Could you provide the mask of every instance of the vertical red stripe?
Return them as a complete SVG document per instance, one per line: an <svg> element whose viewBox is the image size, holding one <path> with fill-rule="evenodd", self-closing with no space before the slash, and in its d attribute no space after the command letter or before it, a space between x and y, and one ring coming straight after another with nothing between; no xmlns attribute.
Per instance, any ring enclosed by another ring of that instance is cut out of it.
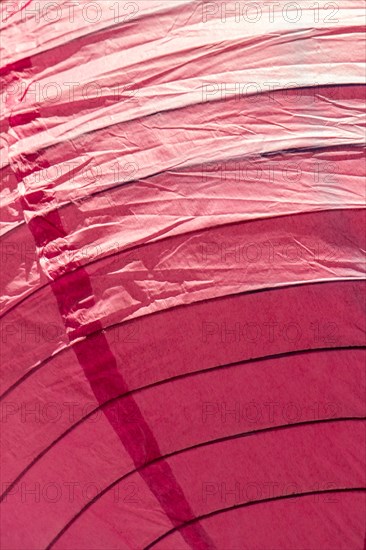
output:
<svg viewBox="0 0 366 550"><path fill-rule="evenodd" d="M99 320L82 327L72 323L70 313L82 303L84 308L95 304L91 283L86 270L76 264L69 263L64 270L60 269L59 277L50 284L57 301L60 313L69 332L69 340L72 341L91 332L98 333L73 345L73 349L96 397L100 405L118 395L128 392L128 387L117 365L116 360L102 331L102 325ZM128 396L121 402L102 410L138 469L152 459L160 458L161 454L158 444L149 426L132 396ZM143 469L140 474L175 527L196 518L168 463L163 460L147 469ZM58 211L51 211L45 215L34 217L28 225L38 248L58 238L66 236ZM181 533L191 549L206 550L216 548L199 523L195 523ZM32 158L33 166L45 168L43 160ZM40 204L46 197L37 194L36 201ZM27 208L26 201L22 198L23 208ZM26 175L18 174L18 180ZM136 422L128 421L132 416ZM120 420L125 416L126 422ZM68 275L60 277L61 273Z"/></svg>

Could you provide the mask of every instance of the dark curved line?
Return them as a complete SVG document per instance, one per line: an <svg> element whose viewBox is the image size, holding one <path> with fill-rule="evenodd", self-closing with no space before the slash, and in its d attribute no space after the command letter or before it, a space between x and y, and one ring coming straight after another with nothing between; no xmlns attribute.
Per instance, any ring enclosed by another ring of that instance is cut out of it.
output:
<svg viewBox="0 0 366 550"><path fill-rule="evenodd" d="M201 167L206 165L209 166L214 162L239 162L242 160L248 160L252 159L257 160L276 157L276 156L293 155L317 152L339 152L348 148L356 151L365 149L366 142L358 143L345 142L340 144L334 145L307 147L290 148L258 153L257 154L251 153L244 154L227 157L219 157L213 161L202 163L193 162L185 164L183 168L177 168L173 166L169 168L158 171L145 176L123 181L114 185L100 189L81 197L83 200L87 199L116 190L122 187L146 181L160 175L174 171L184 173L193 168ZM53 209L46 212L60 211L72 205L73 201L68 201ZM23 221L0 237L0 240L10 233L27 222ZM340 84L341 87L349 85L344 84ZM359 84L354 84L353 86L359 86Z"/></svg>
<svg viewBox="0 0 366 550"><path fill-rule="evenodd" d="M0 496L0 504L13 488L36 463L41 459L54 447L68 435L84 423L92 416L107 407L111 404L132 395L170 383L176 382L180 380L201 375L209 374L214 371L232 368L258 362L265 362L269 360L278 359L299 355L304 355L311 353L333 351L362 350L366 350L366 346L348 346L350 347L324 348L312 349L287 352L234 362L209 368L177 375L148 384L118 395L97 406L87 414L70 426L37 455L17 476Z"/></svg>
<svg viewBox="0 0 366 550"><path fill-rule="evenodd" d="M53 546L79 517L85 512L105 494L115 487L119 483L130 476L143 470L154 464L159 462L195 449L218 444L231 440L240 439L244 437L250 437L254 435L259 435L270 432L280 431L309 425L342 422L365 421L366 417L342 417L342 418L305 421L293 424L265 428L222 437L217 439L200 443L175 451L166 454L158 457L141 466L140 466L116 479L101 491L92 499L85 504L65 525L50 542L47 546L45 550L50 550Z"/></svg>
<svg viewBox="0 0 366 550"><path fill-rule="evenodd" d="M34 291L29 293L24 296L18 301L14 302L11 306L2 313L0 315L0 321L4 318L16 308L18 307L29 298L30 298L51 284L52 284L52 281L48 281L43 284L37 287ZM43 274L44 276L44 272L42 272Z"/></svg>
<svg viewBox="0 0 366 550"><path fill-rule="evenodd" d="M27 225L27 223L24 219L21 219L19 223L18 223L7 231L0 235L0 242L5 239L6 236L15 231L19 228L25 226L23 225Z"/></svg>
<svg viewBox="0 0 366 550"><path fill-rule="evenodd" d="M202 163L193 162L185 164L183 168L177 168L173 166L170 168L159 171L146 176L122 182L110 187L98 190L86 195L89 197L93 197L100 194L115 190L121 187L150 179L160 175L174 171L184 173L195 167L209 166L213 163L228 161L233 162L238 162L241 160L251 159L258 160L264 158L287 155L292 155L318 151L322 152L333 151L337 152L347 148L356 150L359 149L363 150L366 146L366 141L362 143L344 143L335 145L308 147L303 147L288 149L280 149L266 153L264 152L255 154L253 153L249 153L227 157L218 157L213 161L209 161ZM59 210L71 204L71 202L60 205Z"/></svg>
<svg viewBox="0 0 366 550"><path fill-rule="evenodd" d="M269 497L255 501L251 501L212 511L206 514L203 514L191 520L185 522L178 526L171 529L151 542L142 550L149 550L155 546L159 542L174 533L187 526L214 516L223 514L237 509L255 505L259 505L271 502L294 498L305 497L320 494L340 493L351 492L365 492L366 488L362 487L357 487L353 488L349 487L347 488L343 488L320 490L308 491L286 495L282 495L274 497Z"/></svg>
<svg viewBox="0 0 366 550"><path fill-rule="evenodd" d="M81 197L83 200L90 199L98 195L114 191L122 187L145 181L160 175L174 171L184 173L188 170L196 167L209 166L214 162L216 163L225 161L228 162L240 162L240 160L251 159L258 160L262 158L272 158L276 156L291 155L299 154L317 151L324 152L337 152L347 148L354 150L361 149L365 149L366 142L362 143L344 143L336 145L332 145L311 147L301 147L297 148L281 149L271 152L265 152L254 154L249 154L235 155L231 157L219 157L214 161L210 161L203 163L192 162L186 165L182 168L175 169L174 166L170 168L159 171L143 177L121 182L109 187L98 190ZM22 219L21 223L0 236L0 242L7 235L16 230L28 222ZM49 211L59 211L72 205L73 201L68 201ZM355 86L360 84L349 85L347 84L340 84L341 87L346 86Z"/></svg>
<svg viewBox="0 0 366 550"><path fill-rule="evenodd" d="M143 119L148 119L160 113L172 113L186 109L186 105L153 112L149 114L141 116L136 116L127 120L112 123L93 129L78 133L73 139L78 139L84 136L92 135L103 130L111 128L119 125L123 125ZM303 89L324 88L347 87L361 87L364 85L359 82L353 83L326 84L322 85L316 84L291 88L294 90ZM59 139L56 142L40 149L31 151L32 153L44 151L52 147L60 146L61 144L65 142L65 139ZM295 29L287 32L283 33L283 38L287 35L295 34L299 31ZM262 92L250 94L244 97L262 96L261 95L268 92ZM211 104L219 103L225 100L218 98L216 98L209 102ZM282 87L272 91L275 93L279 93L287 88ZM360 30L354 31L354 34L361 34L363 26L359 25ZM331 33L328 32L322 32L317 36L325 36ZM189 105L191 107L196 107L201 104L200 102ZM349 28L353 29L356 25L349 25L344 28ZM227 101L236 101L234 97ZM360 143L356 143L356 145L360 145ZM267 41L268 37L264 40Z"/></svg>
<svg viewBox="0 0 366 550"><path fill-rule="evenodd" d="M340 207L334 208L326 208L312 211L300 212L281 214L269 217L262 217L254 219L248 219L212 225L198 229L194 229L180 233L171 235L167 235L163 237L141 243L137 243L112 253L94 258L67 271L53 280L48 280L42 285L37 287L34 291L27 294L20 300L11 305L7 310L0 314L0 320L7 316L11 311L36 294L54 283L68 277L81 269L85 269L92 265L130 252L136 250L175 239L196 234L203 234L216 229L240 225L263 223L278 219L301 216L317 216L325 213L342 212L362 212L366 211L366 206L357 206L359 207L344 208Z"/></svg>
<svg viewBox="0 0 366 550"><path fill-rule="evenodd" d="M154 311L129 319L113 323L100 329L88 333L83 339L92 337L102 332L107 332L119 326L135 323L139 320L156 315L161 314L181 308L189 307L193 307L197 305L219 300L232 299L242 295L248 295L285 290L293 288L317 285L336 284L343 284L360 282L366 280L366 278L356 278L352 278L317 281L298 282L274 287L264 288L246 291L241 291L236 293L197 300L188 304L179 304L160 310ZM0 401L8 395L26 379L36 372L54 358L59 356L62 353L72 349L80 341L80 339L69 341L67 345L58 351L44 359L40 363L29 370L3 392L0 396Z"/></svg>

